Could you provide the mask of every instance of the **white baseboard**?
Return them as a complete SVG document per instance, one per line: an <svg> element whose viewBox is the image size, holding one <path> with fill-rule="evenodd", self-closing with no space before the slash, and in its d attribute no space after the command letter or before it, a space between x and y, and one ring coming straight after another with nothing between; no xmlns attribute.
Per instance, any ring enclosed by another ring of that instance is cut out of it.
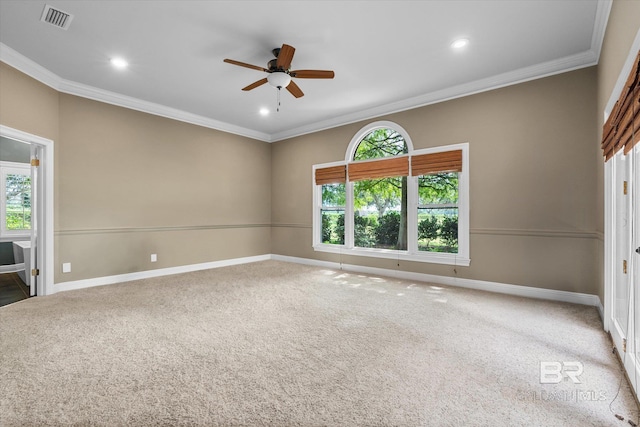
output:
<svg viewBox="0 0 640 427"><path fill-rule="evenodd" d="M54 292L66 291L143 279L236 265L268 260L274 260L334 269L341 269L358 273L370 274L432 283L441 285L474 289L511 295L573 303L592 306L596 307L602 319L603 317L603 306L598 296L589 294L555 290L453 277L433 275L429 274L354 265L273 254L263 255L166 268L88 279L58 283L54 284Z"/></svg>
<svg viewBox="0 0 640 427"><path fill-rule="evenodd" d="M603 324L605 323L604 320L604 308L602 303L598 296L597 298L598 298L596 307L598 311L598 313L600 317L603 322Z"/></svg>
<svg viewBox="0 0 640 427"><path fill-rule="evenodd" d="M599 296L587 294L516 285L485 281L427 274L379 268L345 264L302 258L278 255L272 255L271 259L282 261L335 269L340 269L360 273L371 274L410 280L414 280L448 286L467 288L511 295L588 305L596 307L603 319L603 311Z"/></svg>
<svg viewBox="0 0 640 427"><path fill-rule="evenodd" d="M65 291L81 289L90 287L107 285L131 281L196 271L236 265L268 260L271 260L271 254L231 259L211 262L158 269L110 276L58 283L54 285L54 293Z"/></svg>

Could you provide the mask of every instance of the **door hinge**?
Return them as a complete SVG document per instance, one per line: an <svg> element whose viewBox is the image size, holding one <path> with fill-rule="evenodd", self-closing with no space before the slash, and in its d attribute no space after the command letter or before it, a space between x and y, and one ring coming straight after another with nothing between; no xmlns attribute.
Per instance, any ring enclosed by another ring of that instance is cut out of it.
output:
<svg viewBox="0 0 640 427"><path fill-rule="evenodd" d="M40 166L40 162L39 159L33 158L35 159L31 159L31 166L35 166L36 167Z"/></svg>
<svg viewBox="0 0 640 427"><path fill-rule="evenodd" d="M623 274L627 274L627 260L623 260Z"/></svg>
<svg viewBox="0 0 640 427"><path fill-rule="evenodd" d="M627 342L626 338L623 338L622 341L622 346L623 352L626 352L627 350Z"/></svg>
<svg viewBox="0 0 640 427"><path fill-rule="evenodd" d="M623 181L623 194L626 195L627 195L628 191L628 185L627 181Z"/></svg>
<svg viewBox="0 0 640 427"><path fill-rule="evenodd" d="M34 276L39 276L39 269L35 269L35 268L31 270L31 275Z"/></svg>

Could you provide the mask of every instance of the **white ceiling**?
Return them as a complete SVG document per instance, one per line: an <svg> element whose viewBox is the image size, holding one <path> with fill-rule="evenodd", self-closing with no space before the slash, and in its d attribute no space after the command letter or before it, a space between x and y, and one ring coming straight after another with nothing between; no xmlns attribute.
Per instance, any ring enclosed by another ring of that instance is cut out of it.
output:
<svg viewBox="0 0 640 427"><path fill-rule="evenodd" d="M610 0L324 1L198 1L0 0L0 59L59 90L263 140L274 141L472 93L596 64L611 4ZM306 95L298 100L283 90L281 112L275 112L277 90L266 84L246 93L241 88L267 75L262 72L223 63L224 57L264 67L272 57L271 50L285 43L297 48L291 69L333 69L336 75L334 80L295 79ZM46 3L74 16L67 31L39 21ZM108 62L112 56L122 56L131 63L125 71L114 70ZM470 45L460 51L454 51L449 44L461 36L470 39ZM261 117L259 109L266 106L272 113Z"/></svg>

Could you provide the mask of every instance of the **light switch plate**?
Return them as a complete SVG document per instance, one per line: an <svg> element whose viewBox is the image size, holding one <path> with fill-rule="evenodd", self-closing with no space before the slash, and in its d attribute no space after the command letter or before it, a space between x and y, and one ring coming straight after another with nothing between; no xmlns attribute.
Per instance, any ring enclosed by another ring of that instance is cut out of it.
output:
<svg viewBox="0 0 640 427"><path fill-rule="evenodd" d="M63 263L62 266L62 272L65 273L70 273L71 271L71 263Z"/></svg>

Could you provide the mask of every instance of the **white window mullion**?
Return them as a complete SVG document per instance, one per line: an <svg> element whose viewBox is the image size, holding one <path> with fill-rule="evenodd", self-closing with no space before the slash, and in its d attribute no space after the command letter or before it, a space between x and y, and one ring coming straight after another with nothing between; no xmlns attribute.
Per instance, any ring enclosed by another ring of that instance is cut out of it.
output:
<svg viewBox="0 0 640 427"><path fill-rule="evenodd" d="M315 246L322 243L321 239L322 217L321 219L322 197L322 186L318 185L313 184L313 201L314 205L312 222L313 226L312 235L312 244ZM314 169L314 177L315 175L315 167Z"/></svg>
<svg viewBox="0 0 640 427"><path fill-rule="evenodd" d="M417 216L418 194L418 177L414 176L409 176L407 179L407 222L408 220L407 229L408 238L407 241L408 246L407 249L410 254L416 254L418 251L418 229L417 222L418 214Z"/></svg>
<svg viewBox="0 0 640 427"><path fill-rule="evenodd" d="M345 187L346 195L345 218L345 248L350 249L354 247L354 205L353 207L354 199L354 183L347 180Z"/></svg>
<svg viewBox="0 0 640 427"><path fill-rule="evenodd" d="M470 245L469 240L469 212L470 208L469 193L469 159L468 144L465 144L462 152L463 158L463 168L459 175L458 200L458 255L467 259L469 258L469 249Z"/></svg>

